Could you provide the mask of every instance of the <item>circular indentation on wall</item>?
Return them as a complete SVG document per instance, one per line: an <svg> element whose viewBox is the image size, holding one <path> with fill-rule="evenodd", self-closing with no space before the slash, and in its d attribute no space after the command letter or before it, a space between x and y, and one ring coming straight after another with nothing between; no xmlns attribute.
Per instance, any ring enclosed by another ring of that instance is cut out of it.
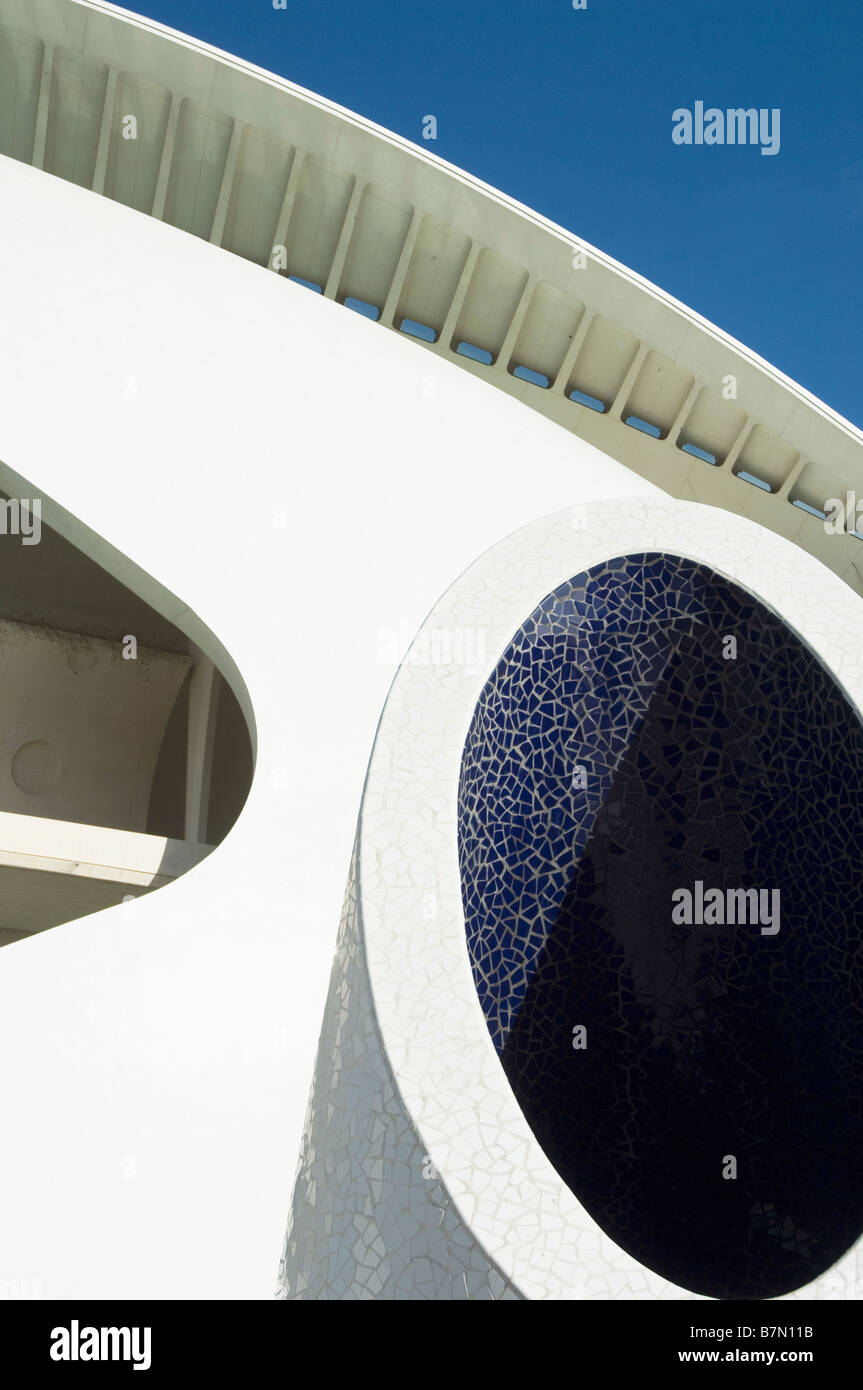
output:
<svg viewBox="0 0 863 1390"><path fill-rule="evenodd" d="M644 552L599 562L548 593L513 636L480 695L464 748L459 785L459 850L465 923L476 990L505 1075L543 1152L602 1231L644 1267L705 1298L772 1299L807 1285L847 1254L863 1231L863 1206L854 1156L863 1144L863 1090L858 1012L863 908L855 850L863 835L863 722L831 671L776 612L705 564L671 553ZM723 904L714 911L676 909L685 900ZM842 776L831 776L833 749L842 748Z"/></svg>
<svg viewBox="0 0 863 1390"><path fill-rule="evenodd" d="M36 795L47 791L57 785L61 771L60 757L52 744L42 740L35 740L23 744L17 751L12 760L11 770L13 779L18 789L28 794Z"/></svg>

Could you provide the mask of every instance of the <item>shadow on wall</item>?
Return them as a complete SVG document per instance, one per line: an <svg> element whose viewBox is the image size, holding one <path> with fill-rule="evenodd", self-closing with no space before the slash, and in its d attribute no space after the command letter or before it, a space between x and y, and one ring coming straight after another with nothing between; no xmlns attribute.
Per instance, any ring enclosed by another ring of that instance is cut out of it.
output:
<svg viewBox="0 0 863 1390"><path fill-rule="evenodd" d="M194 866L224 838L239 815L251 785L254 757L249 725L224 669L218 669L203 648L218 652L218 642L200 626L190 636L68 538L71 533L111 563L112 550L64 512L8 486L0 496L0 946L161 887ZM165 591L143 574L141 586L156 603ZM124 576L134 578L133 566L123 562Z"/></svg>
<svg viewBox="0 0 863 1390"><path fill-rule="evenodd" d="M863 1143L859 1009L862 894L855 852L863 834L863 724L831 673L788 625L752 595L701 564L671 554L623 556L576 576L547 597L513 638L480 697L465 747L460 783L459 842L465 918L475 985L505 1074L538 1143L565 1182L615 1244L664 1277L707 1298L775 1298L810 1283L847 1252L863 1228L857 1156ZM842 776L835 774L836 748L842 748Z"/></svg>

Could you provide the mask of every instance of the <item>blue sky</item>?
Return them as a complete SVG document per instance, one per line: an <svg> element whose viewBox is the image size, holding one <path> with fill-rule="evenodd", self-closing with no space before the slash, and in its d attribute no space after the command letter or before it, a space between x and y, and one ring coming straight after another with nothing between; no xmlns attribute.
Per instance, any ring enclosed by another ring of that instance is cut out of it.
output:
<svg viewBox="0 0 863 1390"><path fill-rule="evenodd" d="M288 0L287 10L273 10L272 0L147 0L130 8L283 75L420 144L422 116L437 116L438 140L426 147L521 201L615 257L721 326L859 426L863 426L863 346L861 342L863 207L863 9L859 0L663 0L588 0L588 9L575 12L569 0ZM781 150L772 158L749 146L677 146L671 141L672 111L700 100L707 106L781 108Z"/></svg>

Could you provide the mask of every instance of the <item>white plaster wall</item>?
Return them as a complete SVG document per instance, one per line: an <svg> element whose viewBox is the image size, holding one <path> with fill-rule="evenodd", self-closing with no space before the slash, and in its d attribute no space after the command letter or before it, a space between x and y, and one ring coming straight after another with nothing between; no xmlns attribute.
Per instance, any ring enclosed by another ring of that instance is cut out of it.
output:
<svg viewBox="0 0 863 1390"><path fill-rule="evenodd" d="M443 590L485 549L532 518L580 501L656 491L585 444L449 363L260 268L44 173L0 158L0 484L20 496L44 496L43 518L128 580L225 666L257 727L257 766L249 802L224 845L183 879L128 908L111 909L0 952L0 1123L0 1279L37 1280L44 1297L269 1297L273 1289L356 819L373 733L401 652Z"/></svg>

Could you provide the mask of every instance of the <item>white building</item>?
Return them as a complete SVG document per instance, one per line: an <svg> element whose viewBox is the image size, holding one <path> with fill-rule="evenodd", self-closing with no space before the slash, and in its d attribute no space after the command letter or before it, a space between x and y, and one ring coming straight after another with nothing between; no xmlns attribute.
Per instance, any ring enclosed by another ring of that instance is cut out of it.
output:
<svg viewBox="0 0 863 1390"><path fill-rule="evenodd" d="M863 580L859 537L824 528L825 500L863 487L862 434L741 345L611 259L420 148L268 73L108 5L67 0L0 0L0 491L6 501L0 545L0 881L2 1081L0 1280L51 1297L268 1297L290 1208L278 1288L286 1297L519 1298L853 1295L859 1270L851 1159L859 1055L850 995L859 917L850 875L863 675L856 640ZM783 890L781 930L669 936L671 885L708 884L711 865L720 889ZM555 946L594 991L591 1019L523 1005ZM710 794L647 778L647 732L673 716L687 721L670 740L713 779ZM564 1057L567 1123L559 1135L523 1066L543 1038ZM709 1212L695 1242L663 1222L662 1166L682 1150L694 1177L680 1210ZM604 893L588 956L560 932L588 921L585 868ZM696 667L712 706L696 717L671 675ZM734 713L741 782L709 748ZM763 1104L751 1049L763 1026L778 1044L760 1047L773 1098ZM601 1042L610 997L628 1000L614 1026L634 1052ZM636 1056L660 1067L626 1112ZM820 775L840 747L851 766L841 788ZM812 1197L816 1171L835 1195L828 1211ZM618 835L626 872L604 872ZM806 835L780 834L780 806ZM330 993L326 983L348 876ZM532 772L488 780L503 765Z"/></svg>

